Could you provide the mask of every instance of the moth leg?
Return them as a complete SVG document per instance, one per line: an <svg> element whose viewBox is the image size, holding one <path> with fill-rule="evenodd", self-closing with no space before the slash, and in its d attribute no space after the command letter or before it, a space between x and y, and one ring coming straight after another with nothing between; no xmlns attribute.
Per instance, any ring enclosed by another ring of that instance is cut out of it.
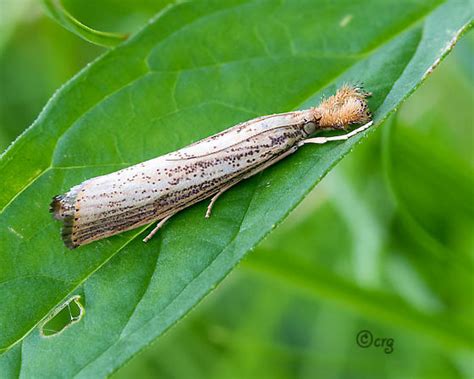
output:
<svg viewBox="0 0 474 379"><path fill-rule="evenodd" d="M148 242L158 231L175 213L171 214L172 215L167 216L158 222L157 226L143 239L143 242Z"/></svg>
<svg viewBox="0 0 474 379"><path fill-rule="evenodd" d="M337 136L327 137L320 137L310 138L303 140L299 142L299 146L309 143L319 144L323 144L327 142L346 140L367 129L374 123L372 121L346 134Z"/></svg>
<svg viewBox="0 0 474 379"><path fill-rule="evenodd" d="M205 213L205 218L209 218L211 215L212 208L214 204L221 194L222 194L227 190L237 183L232 183L232 184L225 187L220 190L213 196L207 208L206 215Z"/></svg>

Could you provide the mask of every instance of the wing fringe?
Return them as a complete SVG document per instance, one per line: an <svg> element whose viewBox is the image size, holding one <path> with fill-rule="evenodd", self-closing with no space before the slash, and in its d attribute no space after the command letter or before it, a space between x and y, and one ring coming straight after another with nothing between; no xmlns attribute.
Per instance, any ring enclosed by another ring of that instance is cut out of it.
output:
<svg viewBox="0 0 474 379"><path fill-rule="evenodd" d="M75 186L70 191L65 194L54 196L50 205L49 210L52 214L54 219L62 221L61 236L65 246L70 249L74 249L80 245L75 243L72 241L72 232L74 224L75 214L75 203L79 190L81 186Z"/></svg>

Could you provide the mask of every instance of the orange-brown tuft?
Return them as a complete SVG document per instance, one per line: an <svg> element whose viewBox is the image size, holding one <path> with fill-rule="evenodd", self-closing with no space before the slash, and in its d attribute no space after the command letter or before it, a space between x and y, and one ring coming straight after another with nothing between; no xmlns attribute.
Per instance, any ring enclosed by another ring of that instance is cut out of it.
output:
<svg viewBox="0 0 474 379"><path fill-rule="evenodd" d="M360 124L367 123L372 118L367 103L367 97L371 95L358 87L348 85L344 85L332 96L325 100L317 107L313 109L320 129L342 129L353 124Z"/></svg>

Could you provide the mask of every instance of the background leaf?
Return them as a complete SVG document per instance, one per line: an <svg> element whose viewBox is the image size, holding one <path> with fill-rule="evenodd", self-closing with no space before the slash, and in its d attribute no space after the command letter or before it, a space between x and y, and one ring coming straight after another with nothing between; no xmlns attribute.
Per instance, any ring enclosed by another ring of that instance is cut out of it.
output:
<svg viewBox="0 0 474 379"><path fill-rule="evenodd" d="M56 21L65 28L87 41L102 46L109 47L113 47L124 41L128 36L124 34L98 31L85 25L71 15L64 7L61 0L41 0L48 14Z"/></svg>
<svg viewBox="0 0 474 379"><path fill-rule="evenodd" d="M3 307L0 322L2 348L10 350L2 355L1 365L11 373L47 375L59 371L60 362L68 361L67 367L61 366L62 375L102 375L112 371L180 318L222 279L236 263L292 209L310 189L358 140L336 145L308 148L226 194L217 205L212 220L203 220L205 204L197 205L177 216L151 244L143 245L137 238L138 230L72 252L66 252L58 237L59 226L51 221L45 211L50 197L87 178L170 151L243 120L258 115L310 106L345 81L362 80L374 94L371 105L377 121L384 119L425 77L427 72L451 48L471 20L467 2L449 2L443 5L414 2L394 3L390 9L385 5L368 2L350 6L308 2L235 2L188 3L173 7L122 46L105 55L77 76L58 92L32 127L5 153L0 164L1 176L8 185L0 196L2 229L1 246L9 247L2 256L0 294ZM86 314L82 321L52 339L41 339L35 327L56 305L72 294L80 294L85 301ZM43 354L60 354L65 360L47 360ZM304 15L318 15L318 23L306 23ZM379 22L371 24L365 22L370 15ZM81 355L77 356L70 346L80 347Z"/></svg>

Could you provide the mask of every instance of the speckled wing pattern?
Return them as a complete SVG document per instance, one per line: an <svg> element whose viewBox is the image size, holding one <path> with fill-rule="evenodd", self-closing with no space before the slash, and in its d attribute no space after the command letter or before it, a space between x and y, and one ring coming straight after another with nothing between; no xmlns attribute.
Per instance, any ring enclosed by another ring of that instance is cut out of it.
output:
<svg viewBox="0 0 474 379"><path fill-rule="evenodd" d="M303 126L311 119L311 110L262 117L240 124L174 152L159 157L112 173L87 180L71 189L67 194L56 196L51 204L51 210L55 218L63 221L62 237L67 247L72 248L135 228L166 217L197 202L213 195L223 188L236 183L283 154L292 148L296 149L297 143L309 135Z"/></svg>

